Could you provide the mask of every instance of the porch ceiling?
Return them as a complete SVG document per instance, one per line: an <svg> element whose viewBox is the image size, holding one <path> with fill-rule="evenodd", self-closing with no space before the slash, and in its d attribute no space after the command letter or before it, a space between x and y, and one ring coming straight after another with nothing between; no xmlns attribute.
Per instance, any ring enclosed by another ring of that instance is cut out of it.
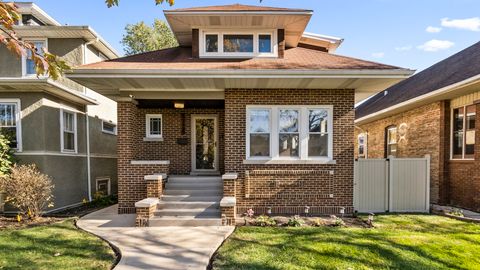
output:
<svg viewBox="0 0 480 270"><path fill-rule="evenodd" d="M69 78L89 88L114 99L121 97L126 97L133 95L137 99L156 99L160 98L175 99L224 99L224 89L356 89L356 102L359 102L372 95L408 77L404 75L394 75L378 77L376 76L348 76L309 78L308 76L302 77L293 77L289 76L275 77L270 78L266 77L244 77L232 74L228 78L216 77L213 76L208 78L196 77L173 77L165 78L150 76L103 76L99 74L92 74L88 76L82 77L72 73Z"/></svg>

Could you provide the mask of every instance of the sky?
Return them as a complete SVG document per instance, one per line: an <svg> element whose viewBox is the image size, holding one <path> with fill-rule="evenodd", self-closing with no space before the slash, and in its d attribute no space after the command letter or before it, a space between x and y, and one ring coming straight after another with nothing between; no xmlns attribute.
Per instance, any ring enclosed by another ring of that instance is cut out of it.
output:
<svg viewBox="0 0 480 270"><path fill-rule="evenodd" d="M343 38L344 42L336 52L338 54L413 69L420 71L449 56L480 41L480 0L297 0L293 1L279 0L240 0L177 0L173 8L165 4L156 7L153 0L120 0L120 7L107 8L103 0L62 1L58 0L34 0L34 2L62 24L75 25L89 25L123 55L123 48L120 42L126 25L142 21L152 23L155 18L164 19L162 10L167 9L200 6L233 4L239 2L243 4L312 9L314 13L306 31Z"/></svg>

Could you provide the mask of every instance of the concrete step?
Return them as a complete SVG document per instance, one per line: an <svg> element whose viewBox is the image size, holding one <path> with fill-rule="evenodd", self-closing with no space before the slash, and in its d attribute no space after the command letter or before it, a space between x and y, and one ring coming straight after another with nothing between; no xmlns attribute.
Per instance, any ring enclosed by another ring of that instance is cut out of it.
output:
<svg viewBox="0 0 480 270"><path fill-rule="evenodd" d="M173 181L177 181L182 182L182 181L189 182L191 181L196 182L201 182L216 181L221 182L222 180L222 178L221 177L211 176L169 176L168 180L169 182Z"/></svg>
<svg viewBox="0 0 480 270"><path fill-rule="evenodd" d="M165 189L164 194L167 195L182 195L201 196L221 196L223 192L223 189L208 189L204 190L192 189Z"/></svg>
<svg viewBox="0 0 480 270"><path fill-rule="evenodd" d="M192 209L205 208L209 208L213 207L214 208L219 209L220 205L221 204L217 201L203 202L202 201L198 202L172 201L161 201L158 205L157 209L161 210L162 209Z"/></svg>
<svg viewBox="0 0 480 270"><path fill-rule="evenodd" d="M162 226L222 226L221 218L206 218L184 217L170 217L166 216L160 217L155 216L149 220L149 227Z"/></svg>
<svg viewBox="0 0 480 270"><path fill-rule="evenodd" d="M165 202L207 202L218 203L221 201L222 197L221 195L207 196L201 196L181 195L168 195L164 194L163 196L162 194L162 201Z"/></svg>
<svg viewBox="0 0 480 270"><path fill-rule="evenodd" d="M164 217L169 217L167 216L176 217L188 217L201 218L199 217L206 218L218 218L222 215L221 214L220 210L217 208L198 208L194 209L166 209L156 210L154 213L155 216Z"/></svg>
<svg viewBox="0 0 480 270"><path fill-rule="evenodd" d="M166 189L199 189L197 190L213 189L217 190L218 189L223 189L223 184L220 182L217 183L213 182L207 182L197 183L199 182L193 183L173 182L168 182L165 186Z"/></svg>

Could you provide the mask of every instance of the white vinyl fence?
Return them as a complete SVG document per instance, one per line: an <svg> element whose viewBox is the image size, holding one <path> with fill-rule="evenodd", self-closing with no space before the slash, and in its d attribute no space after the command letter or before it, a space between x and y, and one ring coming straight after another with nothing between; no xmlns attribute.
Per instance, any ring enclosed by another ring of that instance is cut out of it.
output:
<svg viewBox="0 0 480 270"><path fill-rule="evenodd" d="M355 210L361 213L372 212L376 213L385 212L429 212L430 176L430 159L427 155L425 158L402 158L376 159L360 159L355 162L354 201L354 206Z"/></svg>

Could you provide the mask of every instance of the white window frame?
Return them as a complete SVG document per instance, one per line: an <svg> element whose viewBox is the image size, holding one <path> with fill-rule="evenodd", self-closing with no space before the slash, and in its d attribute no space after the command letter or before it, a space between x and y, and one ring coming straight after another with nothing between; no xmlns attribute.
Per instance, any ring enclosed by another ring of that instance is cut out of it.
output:
<svg viewBox="0 0 480 270"><path fill-rule="evenodd" d="M60 148L62 153L78 153L78 142L77 123L77 114L75 111L62 108L60 108ZM73 114L74 128L73 135L74 133L74 150L64 148L64 112L68 113Z"/></svg>
<svg viewBox="0 0 480 270"><path fill-rule="evenodd" d="M163 139L163 118L162 114L146 114L146 138L157 139ZM160 118L161 127L160 128L160 135L154 135L150 134L150 119L152 119L153 118Z"/></svg>
<svg viewBox="0 0 480 270"><path fill-rule="evenodd" d="M396 152L394 157L397 157L398 155L398 126L396 125L390 125L385 129L386 133L386 138L385 136L386 141L385 154L387 158L392 155L391 154L391 152L389 155L388 150L390 145L396 145ZM396 140L394 144L389 142L391 141L389 140L390 136L390 130L394 130L393 129L397 130L395 132L396 136Z"/></svg>
<svg viewBox="0 0 480 270"><path fill-rule="evenodd" d="M13 98L15 99L0 99L0 103L11 103L15 104L16 108L15 116L17 121L16 122L16 127L17 139L16 137L17 144L17 148L13 149L17 152L22 152L22 129L21 124L22 120L21 115L22 117L21 108L21 100L17 98Z"/></svg>
<svg viewBox="0 0 480 270"><path fill-rule="evenodd" d="M115 123L108 121L102 120L102 132L105 133L113 135L117 135L117 125ZM105 129L104 127L104 123L105 124L113 125L114 126L114 130L113 132Z"/></svg>
<svg viewBox="0 0 480 270"><path fill-rule="evenodd" d="M333 162L333 105L298 106L280 105L267 106L263 105L246 105L246 161L283 161L286 163L290 162L294 163L296 162L311 161L321 163ZM299 157L283 157L279 156L279 111L285 109L294 109L299 110ZM270 157L250 157L250 110L262 110L270 110ZM317 109L322 109L327 110L328 114L327 123L328 145L328 155L324 157L308 157L308 150L309 126L309 110L314 110Z"/></svg>
<svg viewBox="0 0 480 270"><path fill-rule="evenodd" d="M368 140L367 142L368 135L365 131L364 133L360 133L357 137L357 145L358 157L363 158L367 158L368 156ZM363 145L363 154L360 154L360 146ZM360 138L363 137L363 144L360 143Z"/></svg>
<svg viewBox="0 0 480 270"><path fill-rule="evenodd" d="M270 58L278 57L278 49L277 34L276 30L272 29L248 30L237 30L225 29L221 30L215 29L217 30L200 30L199 41L199 54L201 58L239 58L262 57L272 57ZM223 43L224 35L236 35L234 34L243 35L253 35L253 53L237 52L238 53L224 52ZM271 35L271 53L259 53L259 35ZM206 52L206 35L218 35L218 52Z"/></svg>
<svg viewBox="0 0 480 270"><path fill-rule="evenodd" d="M108 182L107 191L107 196L111 195L111 181L110 177L100 177L96 178L96 189L95 189L97 193L99 191L99 187L98 185L100 181L106 181Z"/></svg>
<svg viewBox="0 0 480 270"><path fill-rule="evenodd" d="M38 75L34 74L27 74L27 69L26 65L27 55L22 55L22 76L25 77L35 77ZM35 38L33 39L25 39L22 41L31 43L36 42L44 42L45 44L45 48L48 52L48 39L46 38ZM43 76L39 76L42 77L47 76L45 75Z"/></svg>
<svg viewBox="0 0 480 270"><path fill-rule="evenodd" d="M466 105L455 107L451 109L451 113L450 114L451 118L450 125L450 160L475 160L475 157L471 158L465 157L466 145L466 127L467 111L467 107L474 106L476 105L474 104L466 104ZM462 154L462 158L455 158L453 152L454 135L453 131L454 127L454 111L455 109L459 109L461 108L465 109L464 110L463 125L463 139ZM477 120L474 125L478 125ZM476 121L478 117L476 115ZM479 142L475 142L476 144ZM474 154L475 156L475 151Z"/></svg>

